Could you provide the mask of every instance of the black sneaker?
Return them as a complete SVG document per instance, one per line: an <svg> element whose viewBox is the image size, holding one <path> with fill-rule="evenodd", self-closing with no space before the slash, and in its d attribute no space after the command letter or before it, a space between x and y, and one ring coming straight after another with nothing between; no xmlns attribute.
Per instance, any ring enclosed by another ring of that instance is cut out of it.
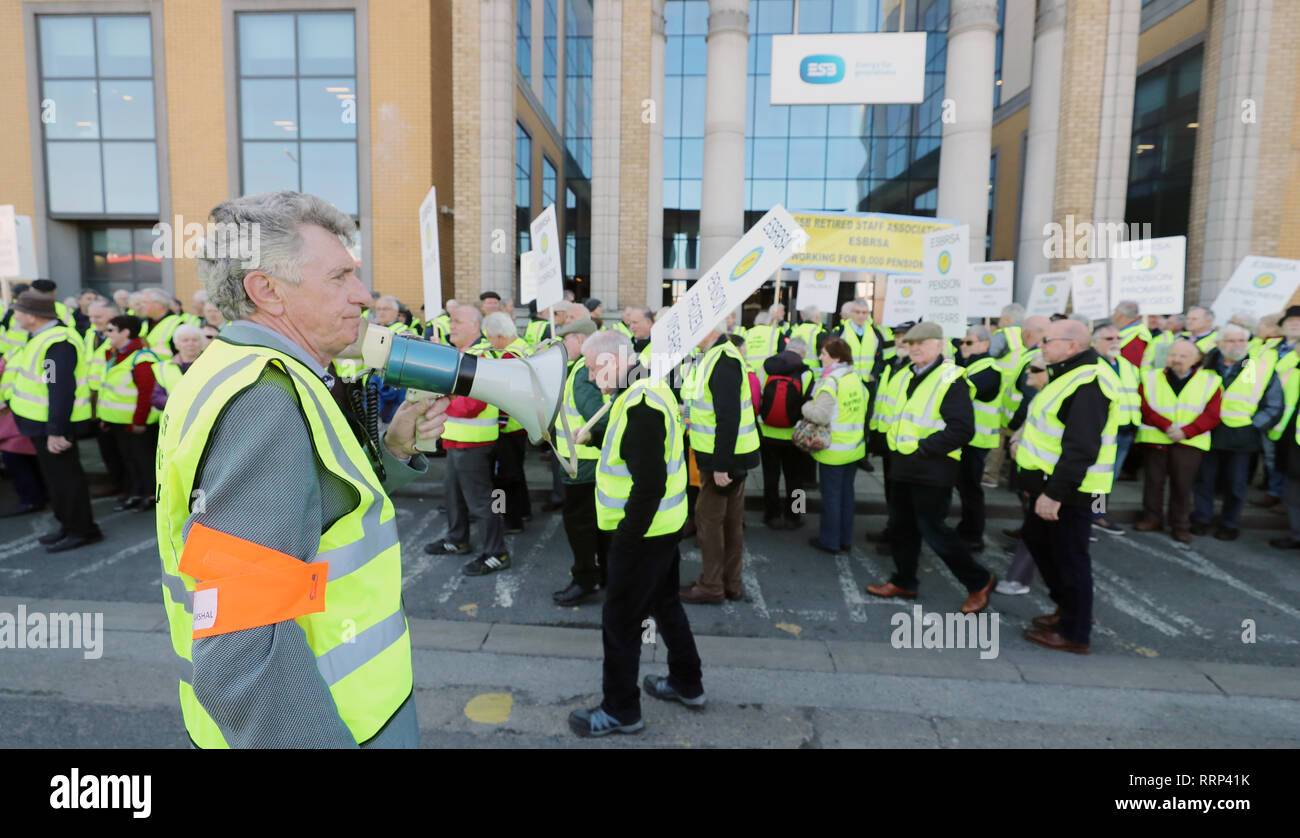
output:
<svg viewBox="0 0 1300 838"><path fill-rule="evenodd" d="M707 699L703 692L698 696L691 698L684 697L670 685L667 678L648 675L643 680L643 688L646 693L661 700L670 701L677 701L692 709L699 710L704 709Z"/></svg>
<svg viewBox="0 0 1300 838"><path fill-rule="evenodd" d="M1121 536L1125 534L1124 528L1110 522L1105 517L1092 521L1092 527L1112 535Z"/></svg>
<svg viewBox="0 0 1300 838"><path fill-rule="evenodd" d="M482 554L462 567L464 575L471 576L480 576L510 568L511 564L509 554L505 552L499 556Z"/></svg>
<svg viewBox="0 0 1300 838"><path fill-rule="evenodd" d="M424 549L427 554L436 555L460 555L469 554L472 549L468 542L460 544L447 541L438 541L426 545Z"/></svg>
<svg viewBox="0 0 1300 838"><path fill-rule="evenodd" d="M622 723L605 712L602 707L598 706L593 708L576 710L569 715L569 726L576 735L584 738L597 737L615 733L633 734L642 731L645 726L644 720L640 719L631 723Z"/></svg>

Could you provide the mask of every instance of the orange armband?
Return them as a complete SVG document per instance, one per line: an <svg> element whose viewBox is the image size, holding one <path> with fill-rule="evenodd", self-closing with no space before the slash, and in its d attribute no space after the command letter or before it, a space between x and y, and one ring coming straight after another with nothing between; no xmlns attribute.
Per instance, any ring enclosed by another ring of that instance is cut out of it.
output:
<svg viewBox="0 0 1300 838"><path fill-rule="evenodd" d="M324 612L328 562L306 563L292 556L211 528L195 522L188 533L178 570L198 580L193 598L193 639L282 622L306 614Z"/></svg>

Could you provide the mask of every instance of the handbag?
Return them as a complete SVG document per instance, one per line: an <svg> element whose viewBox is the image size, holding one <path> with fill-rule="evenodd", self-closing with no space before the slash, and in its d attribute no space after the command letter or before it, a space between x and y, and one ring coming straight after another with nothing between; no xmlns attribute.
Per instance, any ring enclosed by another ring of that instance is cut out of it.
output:
<svg viewBox="0 0 1300 838"><path fill-rule="evenodd" d="M792 433L792 441L796 447L807 453L812 453L826 449L830 444L831 430L829 425L812 422L805 418L801 418L794 427Z"/></svg>

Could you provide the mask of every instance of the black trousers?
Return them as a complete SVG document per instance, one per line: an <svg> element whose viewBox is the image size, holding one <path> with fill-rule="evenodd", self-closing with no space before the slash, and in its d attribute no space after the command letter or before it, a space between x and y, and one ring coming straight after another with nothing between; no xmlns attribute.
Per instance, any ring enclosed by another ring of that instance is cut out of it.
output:
<svg viewBox="0 0 1300 838"><path fill-rule="evenodd" d="M501 434L492 447L493 488L505 491L505 502L504 521L507 528L514 529L522 527L523 517L532 515L524 471L524 465L527 452L527 433Z"/></svg>
<svg viewBox="0 0 1300 838"><path fill-rule="evenodd" d="M31 437L51 500L51 506L65 536L91 537L101 532L93 519L87 480L81 465L77 441L70 438L72 446L58 455L48 451L48 436Z"/></svg>
<svg viewBox="0 0 1300 838"><path fill-rule="evenodd" d="M5 451L0 451L0 458L13 481L20 505L31 506L41 506L47 503L48 497L37 456Z"/></svg>
<svg viewBox="0 0 1300 838"><path fill-rule="evenodd" d="M763 437L760 446L763 475L764 521L782 518L795 522L802 517L794 512L794 491L803 489L807 467L803 460L808 457L790 441ZM784 473L786 491L783 496L780 491L780 480Z"/></svg>
<svg viewBox="0 0 1300 838"><path fill-rule="evenodd" d="M1057 632L1069 642L1089 643L1093 604L1093 586L1090 555L1092 516L1089 508L1063 506L1059 509L1059 521L1045 521L1030 509L1026 514L1022 528L1022 540L1028 548L1047 587L1050 598L1059 606L1061 617Z"/></svg>
<svg viewBox="0 0 1300 838"><path fill-rule="evenodd" d="M155 463L158 433L158 424L148 425L142 434L132 434L130 425L110 424L110 432L121 455L125 469L125 477L122 485L129 497L153 497L155 493Z"/></svg>
<svg viewBox="0 0 1300 838"><path fill-rule="evenodd" d="M944 522L951 506L952 488L895 482L892 494L891 540L896 571L890 581L899 587L914 591L918 589L917 566L922 540L935 551L968 592L974 592L988 584L991 573L975 561L962 538Z"/></svg>
<svg viewBox="0 0 1300 838"><path fill-rule="evenodd" d="M668 649L669 684L685 697L695 697L703 693L701 664L687 617L679 599L680 575L679 533L642 539L633 551L622 552L612 544L609 554L608 586L602 613L603 663L603 710L624 724L641 719L640 690L637 684L645 618L654 617L657 637Z"/></svg>
<svg viewBox="0 0 1300 838"><path fill-rule="evenodd" d="M983 540L985 519L985 497L981 482L989 449L967 446L962 448L957 488L961 503L961 518L956 529L957 533L968 542L979 542Z"/></svg>
<svg viewBox="0 0 1300 838"><path fill-rule="evenodd" d="M564 484L564 498L562 510L562 518L567 538L574 557L571 573L574 582L588 589L607 583L607 557L612 533L598 529L595 496L595 483Z"/></svg>
<svg viewBox="0 0 1300 838"><path fill-rule="evenodd" d="M126 475L126 468L122 452L119 450L115 436L112 432L110 426L109 430L101 427L96 432L96 442L107 471L111 485L123 492L127 491L128 487Z"/></svg>

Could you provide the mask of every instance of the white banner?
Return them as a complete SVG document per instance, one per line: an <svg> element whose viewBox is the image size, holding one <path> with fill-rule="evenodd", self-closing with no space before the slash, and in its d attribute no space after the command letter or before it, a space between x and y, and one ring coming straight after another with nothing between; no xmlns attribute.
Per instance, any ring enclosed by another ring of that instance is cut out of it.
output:
<svg viewBox="0 0 1300 838"><path fill-rule="evenodd" d="M835 313L839 290L840 276L839 271L818 270L800 270L796 301L796 311L804 311L809 308L817 308L822 314Z"/></svg>
<svg viewBox="0 0 1300 838"><path fill-rule="evenodd" d="M1071 289L1074 311L1094 320L1104 319L1110 317L1112 310L1108 304L1107 293L1107 262L1095 262L1082 265L1075 265L1070 268Z"/></svg>
<svg viewBox="0 0 1300 838"><path fill-rule="evenodd" d="M561 261L562 244L558 235L555 205L551 204L531 222L530 229L536 281L536 299L538 311L543 310L564 299L563 276Z"/></svg>
<svg viewBox="0 0 1300 838"><path fill-rule="evenodd" d="M1247 313L1257 318L1265 315L1284 311L1300 283L1300 261L1257 256L1248 256L1243 259L1219 293L1212 306L1216 317L1216 325L1223 325L1236 313Z"/></svg>
<svg viewBox="0 0 1300 838"><path fill-rule="evenodd" d="M962 338L967 331L966 288L969 271L969 226L964 225L928 234L923 237L923 274L926 290L925 319L930 322L940 324L947 338Z"/></svg>
<svg viewBox="0 0 1300 838"><path fill-rule="evenodd" d="M537 297L537 260L533 251L520 252L520 295L519 304L525 305Z"/></svg>
<svg viewBox="0 0 1300 838"><path fill-rule="evenodd" d="M1026 316L1064 314L1067 306L1070 294L1070 274L1065 272L1042 274L1035 276L1026 308Z"/></svg>
<svg viewBox="0 0 1300 838"><path fill-rule="evenodd" d="M770 105L825 104L918 104L924 100L926 32L901 33L776 35L771 38Z"/></svg>
<svg viewBox="0 0 1300 838"><path fill-rule="evenodd" d="M440 258L438 236L438 210L436 196L436 187L431 187L419 208L420 237L424 302L424 320L429 321L439 316L443 311L440 266Z"/></svg>
<svg viewBox="0 0 1300 838"><path fill-rule="evenodd" d="M17 277L20 272L20 265L15 215L15 209L13 205L0 205L0 277Z"/></svg>
<svg viewBox="0 0 1300 838"><path fill-rule="evenodd" d="M991 262L975 263L970 266L969 284L967 290L967 307L966 312L969 317L980 317L997 318L1001 316L1001 309L1013 301L1013 285L1014 261Z"/></svg>
<svg viewBox="0 0 1300 838"><path fill-rule="evenodd" d="M925 315L925 281L923 277L912 275L888 275L884 303L884 318L881 324L892 327L907 322L916 322Z"/></svg>
<svg viewBox="0 0 1300 838"><path fill-rule="evenodd" d="M653 380L663 381L682 358L716 327L721 325L727 314L738 307L795 252L806 244L808 236L783 207L778 205L770 210L715 264L692 286L652 328L651 339L653 347L651 370Z"/></svg>
<svg viewBox="0 0 1300 838"><path fill-rule="evenodd" d="M1184 284L1186 237L1178 236L1157 239L1137 240L1126 243L1128 256L1113 258L1111 268L1111 298L1117 305L1119 301L1132 300L1138 302L1141 315L1178 313L1184 311Z"/></svg>

